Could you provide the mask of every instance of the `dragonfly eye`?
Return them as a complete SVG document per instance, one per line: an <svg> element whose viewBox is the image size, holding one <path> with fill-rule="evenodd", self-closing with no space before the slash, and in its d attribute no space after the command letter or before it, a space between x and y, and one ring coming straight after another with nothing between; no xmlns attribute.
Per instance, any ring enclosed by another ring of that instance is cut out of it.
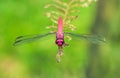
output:
<svg viewBox="0 0 120 78"><path fill-rule="evenodd" d="M60 41L58 44L58 46L62 46L63 45Z"/></svg>
<svg viewBox="0 0 120 78"><path fill-rule="evenodd" d="M57 38L56 43L58 46L62 46L64 44L64 40L62 39L58 39Z"/></svg>

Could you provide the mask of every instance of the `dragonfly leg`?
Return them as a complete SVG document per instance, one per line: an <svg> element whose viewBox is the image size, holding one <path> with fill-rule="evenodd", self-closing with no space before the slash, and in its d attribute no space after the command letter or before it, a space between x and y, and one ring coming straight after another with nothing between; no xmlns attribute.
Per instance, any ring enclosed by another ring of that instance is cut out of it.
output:
<svg viewBox="0 0 120 78"><path fill-rule="evenodd" d="M70 45L68 43L64 43L63 46L63 47L68 46Z"/></svg>

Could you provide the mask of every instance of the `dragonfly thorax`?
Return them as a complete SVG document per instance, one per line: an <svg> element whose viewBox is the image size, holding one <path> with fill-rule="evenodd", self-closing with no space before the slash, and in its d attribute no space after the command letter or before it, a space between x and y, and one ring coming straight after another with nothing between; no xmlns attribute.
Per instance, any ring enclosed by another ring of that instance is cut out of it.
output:
<svg viewBox="0 0 120 78"><path fill-rule="evenodd" d="M58 33L57 31L56 36L56 38L64 38L64 33Z"/></svg>
<svg viewBox="0 0 120 78"><path fill-rule="evenodd" d="M58 33L57 31L56 36L56 43L58 46L62 46L64 43L64 34L62 33Z"/></svg>

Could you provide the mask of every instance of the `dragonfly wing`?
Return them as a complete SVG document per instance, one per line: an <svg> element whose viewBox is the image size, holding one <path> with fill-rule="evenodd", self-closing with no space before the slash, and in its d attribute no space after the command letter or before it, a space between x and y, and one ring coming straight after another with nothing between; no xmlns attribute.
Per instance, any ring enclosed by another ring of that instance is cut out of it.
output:
<svg viewBox="0 0 120 78"><path fill-rule="evenodd" d="M65 34L66 34L76 37L80 39L85 39L93 43L99 44L100 43L105 43L106 41L104 37L97 35L88 35L76 34L66 32Z"/></svg>
<svg viewBox="0 0 120 78"><path fill-rule="evenodd" d="M46 33L48 34L38 35L30 35L22 36L18 36L13 44L15 46L25 43L28 43L39 39L47 36L52 34L56 34L54 33Z"/></svg>

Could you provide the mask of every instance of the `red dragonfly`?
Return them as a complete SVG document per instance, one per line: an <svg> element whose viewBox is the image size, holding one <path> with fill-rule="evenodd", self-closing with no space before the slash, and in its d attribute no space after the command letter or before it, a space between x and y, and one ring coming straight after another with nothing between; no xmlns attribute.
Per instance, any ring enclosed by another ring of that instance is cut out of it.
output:
<svg viewBox="0 0 120 78"><path fill-rule="evenodd" d="M66 32L63 32L63 21L61 17L58 19L58 30L59 31L50 33L39 35L33 35L21 36L17 37L13 45L15 46L19 45L23 43L27 43L31 42L35 40L37 40L41 38L45 37L49 35L56 34L56 38L55 43L57 44L58 48L59 49L57 54L56 57L58 62L60 62L60 58L63 54L63 47L68 46L68 45L69 44L65 43L64 38L64 34L70 35L76 37L80 39L85 39L93 43L104 43L105 41L105 39L99 36L95 35L83 35Z"/></svg>

